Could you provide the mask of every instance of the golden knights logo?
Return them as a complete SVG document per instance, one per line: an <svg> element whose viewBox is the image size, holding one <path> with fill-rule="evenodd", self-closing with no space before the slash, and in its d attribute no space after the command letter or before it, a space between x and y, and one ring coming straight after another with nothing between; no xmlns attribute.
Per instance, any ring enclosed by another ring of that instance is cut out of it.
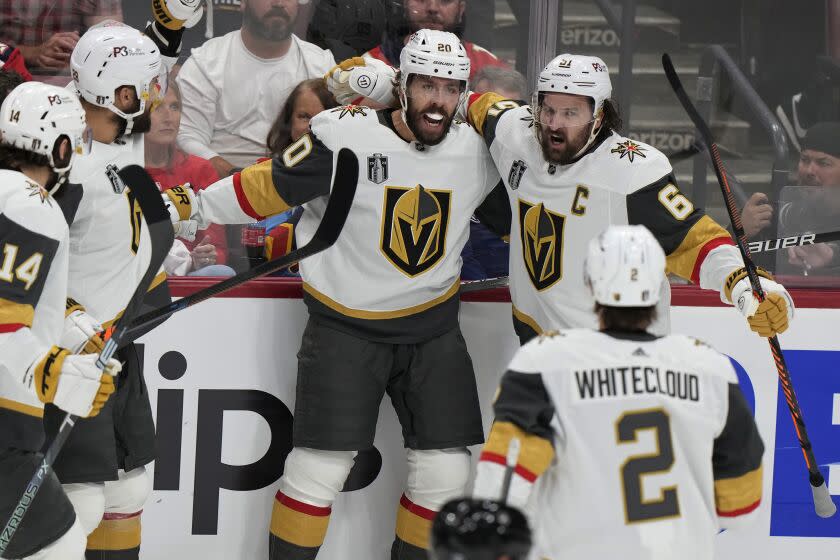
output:
<svg viewBox="0 0 840 560"><path fill-rule="evenodd" d="M611 153L618 153L620 159L627 157L630 163L634 162L634 158L637 156L643 158L643 159L647 157L645 154L646 148L642 147L638 144L629 139L624 142L618 143L611 151Z"/></svg>
<svg viewBox="0 0 840 560"><path fill-rule="evenodd" d="M519 218L523 257L526 269L535 288L540 292L550 287L562 278L562 267L563 233L565 221L565 216L547 210L542 203L536 205L519 199Z"/></svg>
<svg viewBox="0 0 840 560"><path fill-rule="evenodd" d="M367 158L368 166L368 178L372 183L379 184L383 183L388 177L388 157L384 156L380 153L375 153Z"/></svg>
<svg viewBox="0 0 840 560"><path fill-rule="evenodd" d="M451 202L451 191L426 189L420 185L413 188L389 186L385 187L385 192L380 249L389 261L401 271L411 277L424 273L440 261L445 254L446 238Z"/></svg>
<svg viewBox="0 0 840 560"><path fill-rule="evenodd" d="M358 114L363 116L367 116L368 108L363 106L350 105L346 105L331 110L331 112L339 112L339 120L346 116L356 117L354 116Z"/></svg>
<svg viewBox="0 0 840 560"><path fill-rule="evenodd" d="M508 177L508 184L512 191L518 189L521 179L527 169L527 166L523 160L515 160L511 167Z"/></svg>

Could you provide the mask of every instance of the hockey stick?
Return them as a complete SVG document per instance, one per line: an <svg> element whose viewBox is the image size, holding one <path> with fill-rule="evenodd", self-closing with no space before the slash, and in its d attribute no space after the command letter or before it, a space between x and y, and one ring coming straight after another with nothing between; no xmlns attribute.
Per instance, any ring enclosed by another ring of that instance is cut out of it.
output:
<svg viewBox="0 0 840 560"><path fill-rule="evenodd" d="M127 340L131 340L143 333L150 323L154 323L260 276L286 268L299 261L325 250L335 243L343 227L353 202L358 180L358 160L350 149L341 149L338 154L334 181L323 217L312 239L307 244L276 259L266 262L195 293L144 314L136 319L129 328Z"/></svg>
<svg viewBox="0 0 840 560"><path fill-rule="evenodd" d="M121 169L118 174L134 196L147 226L151 243L151 255L149 265L105 345L96 362L98 368L103 371L106 364L125 338L128 330L128 325L141 308L142 301L159 270L174 240L172 224L157 187L145 170L136 164ZM46 478L53 463L61 450L79 416L67 414L64 418L56 435L46 452L39 467L32 477L0 536L0 557L5 552Z"/></svg>
<svg viewBox="0 0 840 560"><path fill-rule="evenodd" d="M509 276L502 276L504 277L489 278L480 280L468 281L462 282L459 291L461 294L497 288L507 287L509 284Z"/></svg>
<svg viewBox="0 0 840 560"><path fill-rule="evenodd" d="M735 234L735 239L742 255L755 296L760 302L766 298L759 281L755 266L751 259L739 212L728 181L721 156L710 130L697 111L684 89L668 54L663 54L662 59L663 68L673 90L703 139L710 153L714 169L721 187L726 206ZM831 498L813 452L812 445L808 437L803 417L777 336L768 339L779 377L807 467L814 501L815 510L818 516L825 518L834 515L836 507Z"/></svg>
<svg viewBox="0 0 840 560"><path fill-rule="evenodd" d="M806 233L778 238L765 240L752 241L748 243L749 253L769 252L789 248L840 240L840 231L834 231L815 234L811 233Z"/></svg>

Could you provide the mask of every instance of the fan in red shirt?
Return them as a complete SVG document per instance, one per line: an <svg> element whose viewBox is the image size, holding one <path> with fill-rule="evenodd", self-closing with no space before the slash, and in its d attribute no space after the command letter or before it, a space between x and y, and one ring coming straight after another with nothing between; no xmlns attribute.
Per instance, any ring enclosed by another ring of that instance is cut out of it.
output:
<svg viewBox="0 0 840 560"><path fill-rule="evenodd" d="M181 116L181 98L177 85L170 81L169 88L163 101L151 114L152 127L145 137L145 167L162 191L188 182L196 192L219 180L218 175L210 162L202 158L187 154L177 148L176 142ZM198 231L194 242L178 238L163 265L169 275L209 276L232 276L236 272L225 264L227 256L227 246L224 226L213 224L207 230Z"/></svg>
<svg viewBox="0 0 840 560"><path fill-rule="evenodd" d="M26 81L31 81L32 77L25 64L24 59L19 49L4 43L0 43L0 70L5 71L16 72Z"/></svg>
<svg viewBox="0 0 840 560"><path fill-rule="evenodd" d="M383 43L366 52L363 56L378 59L394 67L399 67L399 57L408 36L421 29L430 29L446 31L461 35L464 12L466 8L466 0L403 0L404 15L406 26L396 33L388 33ZM470 79L485 66L498 66L507 67L508 65L489 51L469 41L462 41L470 60Z"/></svg>

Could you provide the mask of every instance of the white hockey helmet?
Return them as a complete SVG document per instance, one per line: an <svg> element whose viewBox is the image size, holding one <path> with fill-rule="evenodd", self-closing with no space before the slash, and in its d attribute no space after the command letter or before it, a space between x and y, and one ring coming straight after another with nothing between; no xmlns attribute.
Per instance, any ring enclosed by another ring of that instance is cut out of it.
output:
<svg viewBox="0 0 840 560"><path fill-rule="evenodd" d="M590 241L584 268L585 282L590 289L596 302L604 306L619 307L646 307L655 305L659 301L662 286L665 281L665 269L666 261L664 251L651 232L643 226L613 225L598 236Z"/></svg>
<svg viewBox="0 0 840 560"><path fill-rule="evenodd" d="M412 34L400 54L400 77L402 93L401 98L405 97L409 76L413 74L464 81L464 91L467 91L470 72L470 61L464 46L455 34L437 30L422 29ZM405 108L405 99L401 99Z"/></svg>
<svg viewBox="0 0 840 560"><path fill-rule="evenodd" d="M75 155L86 153L90 149L92 134L86 123L85 112L78 98L68 89L37 82L27 82L20 85L10 92L0 107L0 142L13 147L47 157L50 167L57 173L62 174L70 170ZM57 146L64 137L70 141L70 151L62 159Z"/></svg>
<svg viewBox="0 0 840 560"><path fill-rule="evenodd" d="M534 95L533 107L537 109L539 102L539 93L562 93L590 97L593 101L593 118L597 118L606 100L612 96L612 87L608 68L601 58L593 56L562 54L551 60L540 73Z"/></svg>
<svg viewBox="0 0 840 560"><path fill-rule="evenodd" d="M80 38L73 51L70 62L72 78L77 91L84 100L94 105L107 108L129 122L126 132L130 133L133 119L143 114L148 104L153 104L164 96L166 91L166 73L159 50L152 40L137 30L123 24L111 24L91 28ZM133 87L140 101L139 108L133 112L124 112L115 105L115 91L122 86Z"/></svg>

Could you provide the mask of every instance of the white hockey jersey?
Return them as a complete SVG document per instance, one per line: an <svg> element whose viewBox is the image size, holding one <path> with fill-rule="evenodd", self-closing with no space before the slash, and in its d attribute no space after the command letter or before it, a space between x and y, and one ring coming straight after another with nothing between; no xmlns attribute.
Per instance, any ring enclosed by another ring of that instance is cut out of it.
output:
<svg viewBox="0 0 840 560"><path fill-rule="evenodd" d="M541 336L522 347L511 362L494 404L495 420L479 462L475 490L476 496L499 498L505 471L505 460L510 442L518 438L521 447L511 485L510 502L523 508L533 490L531 523L535 533L534 557L547 560L609 558L710 560L713 556L713 540L719 528L745 522L761 501L763 447L752 414L737 384L732 362L701 342L686 336L674 335L659 338L649 334L575 329Z"/></svg>
<svg viewBox="0 0 840 560"><path fill-rule="evenodd" d="M70 228L70 249L71 253L68 296L81 304L88 313L107 326L117 318L126 306L148 266L151 248L148 233L129 185L124 185L116 173L126 165L144 165L143 135L133 134L113 144L94 142L90 153L76 158L69 181L83 185L82 199L72 202L78 207L67 210L75 215ZM170 301L164 273L161 271L152 284L143 303L157 307Z"/></svg>
<svg viewBox="0 0 840 560"><path fill-rule="evenodd" d="M470 121L483 135L507 188L512 216L510 231L510 288L515 324L536 334L550 330L574 327L598 328L593 299L585 286L581 271L589 241L612 224L641 224L651 230L666 251L668 271L709 289L722 292L726 275L744 264L728 232L694 206L678 189L670 163L662 153L650 146L613 133L604 136L581 158L569 165L552 165L545 160L535 135L530 107L489 94L471 96L468 112ZM658 311L659 322L653 332L668 332L670 288L663 278L663 292Z"/></svg>
<svg viewBox="0 0 840 560"><path fill-rule="evenodd" d="M375 112L365 107L348 106L321 113L311 120L311 132L287 148L283 155L248 168L198 193L197 203L202 219L217 223L243 223L287 210L291 206L304 204L305 210L295 232L298 245L307 244L322 219L334 172L338 150L349 147L359 160L358 185L351 211L340 237L332 247L301 262L300 271L304 281L304 297L311 313L332 325L370 339L391 342L418 342L456 327L462 249L468 238L470 215L500 180L480 137L467 123L455 122L441 143L432 147L404 141L394 130L390 111Z"/></svg>
<svg viewBox="0 0 840 560"><path fill-rule="evenodd" d="M45 189L19 172L0 169L0 427L0 448L12 447L37 452L43 444L43 404L36 395L32 377L27 370L57 344L62 334L65 316L68 266L68 226L61 208Z"/></svg>

